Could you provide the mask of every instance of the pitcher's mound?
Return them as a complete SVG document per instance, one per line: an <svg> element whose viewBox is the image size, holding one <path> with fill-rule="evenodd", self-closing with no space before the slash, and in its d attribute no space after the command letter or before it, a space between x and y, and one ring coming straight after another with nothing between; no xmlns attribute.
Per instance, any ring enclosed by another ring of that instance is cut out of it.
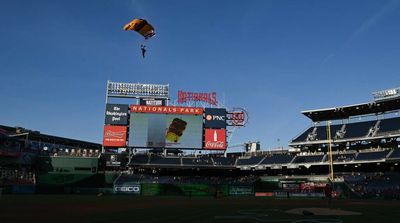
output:
<svg viewBox="0 0 400 223"><path fill-rule="evenodd" d="M293 214L304 215L304 213L312 213L309 215L323 215L340 216L357 215L361 215L361 213L357 212L347 211L338 209L320 208L298 208L294 209L291 209L284 212L286 213Z"/></svg>

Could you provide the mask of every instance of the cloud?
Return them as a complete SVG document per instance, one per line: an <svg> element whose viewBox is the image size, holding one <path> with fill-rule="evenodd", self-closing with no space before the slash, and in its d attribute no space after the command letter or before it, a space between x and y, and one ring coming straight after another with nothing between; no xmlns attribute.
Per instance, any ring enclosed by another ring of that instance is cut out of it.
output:
<svg viewBox="0 0 400 223"><path fill-rule="evenodd" d="M368 18L355 30L351 36L348 41L349 42L361 35L368 32L370 28L371 28L380 22L385 17L389 15L397 9L400 5L400 1L396 0L392 0L379 9L380 10L370 17Z"/></svg>
<svg viewBox="0 0 400 223"><path fill-rule="evenodd" d="M338 49L333 52L330 53L322 60L321 65L323 65L329 61L331 59L340 51L360 36L367 33L371 28L375 26L386 17L391 14L398 9L400 5L400 1L398 0L392 0L383 5L378 11L371 16L366 19L362 23L358 28L354 30L350 36Z"/></svg>

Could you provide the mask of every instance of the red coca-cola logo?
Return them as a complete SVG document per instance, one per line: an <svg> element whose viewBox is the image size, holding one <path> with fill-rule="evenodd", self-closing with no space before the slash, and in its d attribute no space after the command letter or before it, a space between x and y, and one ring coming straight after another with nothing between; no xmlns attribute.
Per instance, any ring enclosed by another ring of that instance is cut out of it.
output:
<svg viewBox="0 0 400 223"><path fill-rule="evenodd" d="M224 149L225 147L225 143L222 141L213 142L207 141L205 147L208 148L215 148Z"/></svg>
<svg viewBox="0 0 400 223"><path fill-rule="evenodd" d="M205 135L204 148L207 149L215 149L219 150L222 149L226 149L226 129L205 129Z"/></svg>

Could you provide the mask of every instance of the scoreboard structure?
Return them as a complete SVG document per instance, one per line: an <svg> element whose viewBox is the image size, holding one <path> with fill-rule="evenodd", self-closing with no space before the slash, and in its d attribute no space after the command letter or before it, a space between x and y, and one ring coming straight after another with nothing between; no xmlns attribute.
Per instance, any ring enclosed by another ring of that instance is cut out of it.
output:
<svg viewBox="0 0 400 223"><path fill-rule="evenodd" d="M156 148L169 149L208 150L226 150L227 146L227 126L232 126L232 112L227 112L226 108L214 107L169 106L169 85L158 85L134 83L120 83L107 81L107 90L103 142L103 148L128 148L149 149ZM136 103L128 104L123 104L109 103L109 98L129 98L136 99ZM237 120L233 123L243 123L243 120Z"/></svg>

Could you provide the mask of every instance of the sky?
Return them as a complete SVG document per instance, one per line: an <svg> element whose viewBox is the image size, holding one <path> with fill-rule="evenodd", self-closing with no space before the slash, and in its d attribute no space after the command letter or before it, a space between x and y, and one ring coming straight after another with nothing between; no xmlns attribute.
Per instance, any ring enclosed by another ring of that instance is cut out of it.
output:
<svg viewBox="0 0 400 223"><path fill-rule="evenodd" d="M317 109L372 101L371 92L400 86L400 0L333 0L329 1L309 0L256 0L250 1L220 0L174 1L152 0L70 0L66 1L52 0L0 0L0 125L19 126L53 135L101 143L104 120L106 84L107 80L121 82L170 84L170 97L176 100L178 90L198 92L217 92L218 99L229 108L240 107L248 111L249 121L246 127L235 130L229 145L238 145L248 141L259 140L263 149L286 147L289 141L311 125L311 121L300 113L302 110ZM134 18L145 18L155 27L156 36L146 42L137 33L123 31L122 27ZM144 42L148 49L145 59L141 58L140 46Z"/></svg>

